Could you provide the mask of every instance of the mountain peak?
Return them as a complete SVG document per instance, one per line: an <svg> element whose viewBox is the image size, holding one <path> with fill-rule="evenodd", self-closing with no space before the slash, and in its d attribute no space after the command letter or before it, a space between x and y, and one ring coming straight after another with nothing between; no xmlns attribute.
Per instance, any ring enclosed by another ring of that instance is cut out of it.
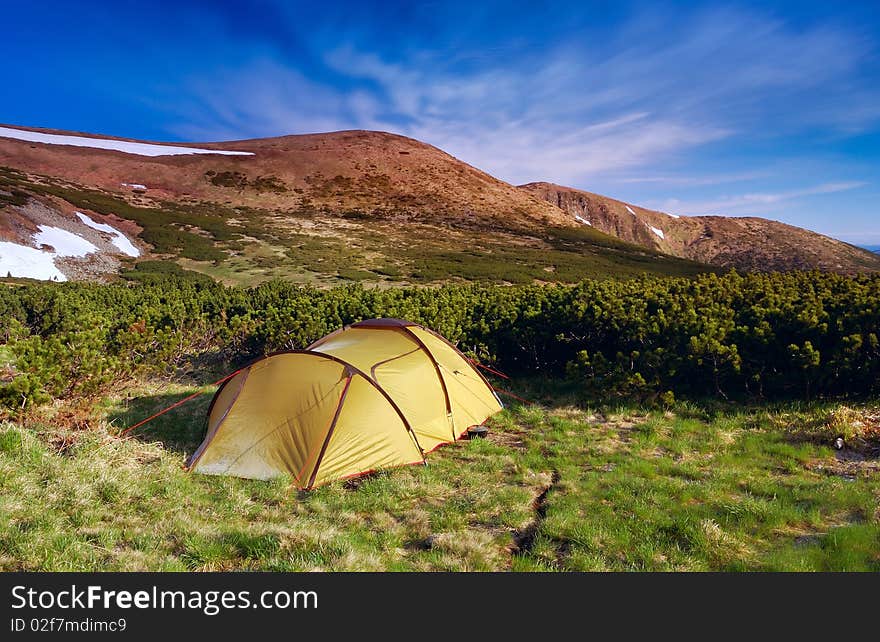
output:
<svg viewBox="0 0 880 642"><path fill-rule="evenodd" d="M758 217L694 216L685 217L648 209L582 190L546 182L532 182L518 187L566 211L572 218L622 240L676 256L722 267L746 270L770 271L800 269L813 269L849 273L880 270L880 260L868 251L826 236L787 224Z"/></svg>
<svg viewBox="0 0 880 642"><path fill-rule="evenodd" d="M0 233L7 242L21 242L37 252L32 239L41 224L75 233L81 226L76 211L120 232L144 249L143 258L164 258L232 282L274 276L310 281L309 271L333 279L343 273L369 278L388 272L419 280L456 276L505 280L573 281L592 274L690 273L711 268L697 263L745 269L815 268L845 272L880 269L877 256L832 239L783 224L754 218L694 217L682 218L546 181L514 187L429 144L390 132L355 130L209 143L160 143L52 130L0 128L0 165L13 169L0 182ZM81 231L95 246L113 249L94 229ZM79 258L61 261L75 278ZM123 255L105 265L128 261Z"/></svg>

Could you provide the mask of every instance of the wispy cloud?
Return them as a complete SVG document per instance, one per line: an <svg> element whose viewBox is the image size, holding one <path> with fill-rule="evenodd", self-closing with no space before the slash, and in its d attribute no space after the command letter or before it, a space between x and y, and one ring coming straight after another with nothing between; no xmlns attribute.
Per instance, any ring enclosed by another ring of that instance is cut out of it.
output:
<svg viewBox="0 0 880 642"><path fill-rule="evenodd" d="M740 214L772 216L774 207L786 202L809 196L847 191L864 186L868 183L858 181L826 183L798 189L771 193L750 193L729 196L703 201L684 201L677 199L668 199L651 205L662 211L685 215L702 215L721 214L725 215Z"/></svg>
<svg viewBox="0 0 880 642"><path fill-rule="evenodd" d="M684 2L532 2L528 0L332 3L262 0L240 3L203 0L161 0L159 10L147 11L131 2L116 3L112 12L101 2L59 3L48 13L39 2L8 3L4 16L14 27L0 39L3 59L22 61L5 69L17 99L0 103L4 121L161 140L223 140L356 128L388 130L421 139L512 183L546 179L640 203L679 211L769 215L829 233L876 235L880 185L880 21L868 2L812 4L807 10L788 1ZM69 34L77 33L80 46L69 48ZM81 75L87 68L101 68L102 74ZM871 186L843 188L857 180Z"/></svg>
<svg viewBox="0 0 880 642"><path fill-rule="evenodd" d="M189 96L180 98L175 107L188 116L174 127L174 133L189 139L201 140L236 139L333 130L354 126L363 107L359 103L361 96L356 93L341 93L332 88L308 78L297 70L266 58L253 61L244 69L222 69L191 79Z"/></svg>
<svg viewBox="0 0 880 642"><path fill-rule="evenodd" d="M627 176L614 177L612 182L625 185L630 184L644 185L649 184L659 184L665 186L683 186L690 187L711 186L750 181L769 177L770 173L766 171L750 171L746 172L697 175L677 175L673 174L657 175Z"/></svg>
<svg viewBox="0 0 880 642"><path fill-rule="evenodd" d="M321 54L334 83L304 76L291 62L265 58L192 81L194 97L174 133L197 138L232 138L353 128L385 129L422 139L513 183L544 179L585 186L597 177L672 165L696 148L725 140L774 136L794 128L821 125L830 129L857 130L880 118L880 89L840 81L856 72L870 45L863 38L828 25L795 30L776 20L740 11L709 11L684 19L653 15L631 21L603 39L568 34L557 46L515 53L507 58L488 57L481 65L460 67L461 52L427 49L394 59L378 54L355 40ZM712 184L691 169L686 171L694 184ZM833 96L824 89L833 82Z"/></svg>

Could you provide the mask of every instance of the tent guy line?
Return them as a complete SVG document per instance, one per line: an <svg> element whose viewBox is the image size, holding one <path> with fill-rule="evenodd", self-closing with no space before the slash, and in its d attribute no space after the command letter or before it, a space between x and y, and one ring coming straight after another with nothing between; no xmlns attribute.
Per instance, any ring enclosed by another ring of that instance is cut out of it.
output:
<svg viewBox="0 0 880 642"><path fill-rule="evenodd" d="M152 415L137 423L127 428L120 433L120 436L125 436L135 429L172 410L204 393L199 390ZM200 387L214 386L218 385L233 377L241 371L241 368L210 384L205 384Z"/></svg>

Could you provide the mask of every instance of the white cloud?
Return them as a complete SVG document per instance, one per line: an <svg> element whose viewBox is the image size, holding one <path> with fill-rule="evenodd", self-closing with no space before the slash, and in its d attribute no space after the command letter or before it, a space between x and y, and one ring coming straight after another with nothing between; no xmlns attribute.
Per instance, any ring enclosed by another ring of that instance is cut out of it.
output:
<svg viewBox="0 0 880 642"><path fill-rule="evenodd" d="M331 80L320 81L267 56L242 67L192 81L197 100L189 105L177 134L199 138L237 138L358 128L390 130L429 142L478 167L513 183L542 179L585 186L598 177L611 178L651 168L677 166L693 180L695 169L676 162L698 147L718 141L764 138L815 125L830 131L856 132L880 118L880 91L867 83L842 81L857 73L871 47L865 39L825 23L805 30L738 10L706 12L691 18L670 17L635 20L598 40L564 34L555 47L511 52L509 58L487 56L480 65L461 65L461 60L481 53L425 49L392 59L353 43L322 53Z"/></svg>
<svg viewBox="0 0 880 642"><path fill-rule="evenodd" d="M621 184L661 184L667 186L685 186L692 187L707 186L750 181L765 178L770 174L766 172L756 171L754 172L731 173L696 175L676 175L672 174L660 175L625 176L611 178L613 182Z"/></svg>
<svg viewBox="0 0 880 642"><path fill-rule="evenodd" d="M354 113L367 122L364 95L358 93L342 94L329 87L306 78L302 73L269 59L259 59L243 69L218 71L193 80L191 90L192 100L184 103L182 108L186 116L183 122L174 128L175 133L184 137L204 140L235 139L276 136L294 133L311 133L358 127Z"/></svg>
<svg viewBox="0 0 880 642"><path fill-rule="evenodd" d="M670 153L725 136L722 130L690 128L671 122L646 119L637 124L623 124L597 129L586 128L576 133L568 132L566 126L550 122L534 123L512 122L486 133L474 126L428 122L413 128L411 135L439 146L450 153L515 184L538 180L548 180L559 183L577 183L603 172L652 163Z"/></svg>
<svg viewBox="0 0 880 642"><path fill-rule="evenodd" d="M751 193L737 195L725 196L715 199L696 201L684 201L677 199L667 199L651 206L657 209L685 215L711 215L715 214L728 215L742 214L753 215L769 215L773 213L774 206L803 197L847 191L864 186L866 182L854 181L826 183L800 189L777 192Z"/></svg>

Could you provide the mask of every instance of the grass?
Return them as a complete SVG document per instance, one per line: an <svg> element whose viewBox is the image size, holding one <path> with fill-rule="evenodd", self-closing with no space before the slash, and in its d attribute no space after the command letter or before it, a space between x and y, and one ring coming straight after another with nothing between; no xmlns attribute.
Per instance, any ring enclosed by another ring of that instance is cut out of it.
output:
<svg viewBox="0 0 880 642"><path fill-rule="evenodd" d="M774 412L724 414L712 417L659 413L596 417L577 412L565 417L532 410L523 416L529 431L545 434L542 456L559 474L559 490L548 495L546 514L532 549L514 561L515 570L726 570L880 570L880 514L876 509L880 483L877 467L867 467L853 478L844 474L828 444L795 440L790 433L777 427Z"/></svg>
<svg viewBox="0 0 880 642"><path fill-rule="evenodd" d="M290 196L291 209L274 211L189 200L130 203L117 194L62 183L48 177L30 177L9 168L0 168L0 203L24 203L28 193L62 199L77 208L115 214L141 226L140 239L153 247L153 259L176 263L187 270L201 273L228 285L252 286L273 278L330 287L342 279L387 285L434 284L457 280L491 283L576 282L587 278L629 278L644 274L689 276L717 269L631 245L591 229L559 228L469 227L438 211L434 217L395 223L395 211L369 212L344 208L316 208L294 194ZM273 175L250 180L238 171L207 174L204 180L230 189L283 193L287 188ZM350 188L342 176L316 182L313 188L322 194Z"/></svg>
<svg viewBox="0 0 880 642"><path fill-rule="evenodd" d="M452 444L429 455L429 464L380 472L351 483L334 482L309 493L296 493L286 480L263 482L188 474L181 467L199 441L210 392L138 430L133 438L118 439L118 430L198 389L179 385L140 388L102 402L95 417L75 431L65 415L32 417L20 423L0 423L0 570L390 570L394 571L673 570L880 570L880 468L875 458L843 457L828 445L843 423L863 425L854 417L874 417L860 410L826 406L718 410L680 403L670 412L638 408L512 407L492 419L489 438Z"/></svg>

